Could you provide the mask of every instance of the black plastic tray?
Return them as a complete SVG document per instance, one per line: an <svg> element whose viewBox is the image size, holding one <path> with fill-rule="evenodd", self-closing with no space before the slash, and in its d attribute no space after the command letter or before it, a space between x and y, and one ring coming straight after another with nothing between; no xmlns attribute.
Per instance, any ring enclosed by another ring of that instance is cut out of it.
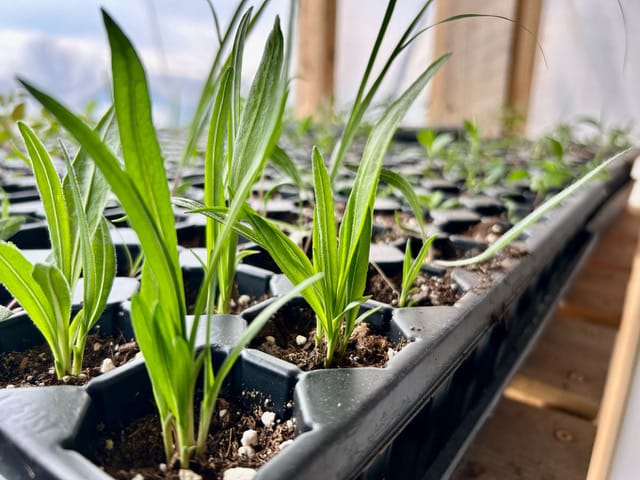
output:
<svg viewBox="0 0 640 480"><path fill-rule="evenodd" d="M602 226L602 221L589 222L606 209L608 199L628 180L628 164L617 169L608 179L594 182L530 229L522 244L531 254L514 261L512 269L498 275L488 289L473 272L460 269L453 272L454 279L466 293L453 307L384 308L379 319L393 336L414 340L390 360L385 368L334 369L304 372L292 365L253 349L246 348L224 387L230 396L252 388L271 398L274 409L283 418L293 415L301 432L292 444L257 471L256 479L309 478L373 479L378 478L439 478L446 475L547 318L564 287ZM100 479L109 477L81 455L98 421L114 427L149 409L150 389L141 359L92 380L86 387L58 387L0 390L0 475L14 479ZM217 363L245 326L246 319L237 315L220 317L212 338ZM249 269L243 275L258 274L254 288L276 290L287 287L281 276ZM286 407L294 400L293 412Z"/></svg>

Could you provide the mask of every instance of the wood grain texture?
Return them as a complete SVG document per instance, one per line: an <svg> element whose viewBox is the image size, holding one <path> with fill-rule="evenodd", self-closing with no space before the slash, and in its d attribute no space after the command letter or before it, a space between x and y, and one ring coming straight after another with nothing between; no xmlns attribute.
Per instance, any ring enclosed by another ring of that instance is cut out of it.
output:
<svg viewBox="0 0 640 480"><path fill-rule="evenodd" d="M583 404L592 406L593 412L588 418L594 418L604 390L610 357L617 331L613 328L573 319L556 317L550 323L533 350L519 371L519 377L533 379L549 388L548 392L533 389L528 390L525 384L516 385L512 383L508 389L519 390L522 395L548 402L547 393L556 391L555 396L559 404L556 408L572 412L572 397L577 396L584 400ZM575 414L584 415L574 409Z"/></svg>
<svg viewBox="0 0 640 480"><path fill-rule="evenodd" d="M588 420L593 420L597 416L599 405L599 401L594 401L580 395L522 374L518 374L513 379L511 383L503 393L506 398L530 405L539 408L554 410L563 412Z"/></svg>
<svg viewBox="0 0 640 480"><path fill-rule="evenodd" d="M493 135L499 133L500 127L498 116L507 99L514 28L511 22L494 18L472 18L459 20L438 26L435 30L435 57L446 52L453 52L453 56L441 70L434 76L428 109L428 122L433 125L459 127L464 119L475 119L482 127L482 134ZM514 18L517 4L516 0L478 0L471 2L460 0L436 1L436 22L455 15L467 13L491 14Z"/></svg>
<svg viewBox="0 0 640 480"><path fill-rule="evenodd" d="M606 469L612 454L615 435L612 431L620 421L620 404L625 398L625 377L627 383L629 360L637 352L640 335L640 283L634 286L629 280L634 252L639 248L640 216L628 208L608 226L590 257L578 274L562 307L551 322L509 387L493 415L484 426L465 455L454 476L456 480L477 479L583 479L587 474L595 432L595 420L601 426L593 457L589 479L598 480L606 478ZM623 330L618 335L616 327L620 316L634 318L623 324ZM613 359L609 370L609 360L615 344L615 351L626 350L626 355L618 354L619 360ZM604 391L604 404L598 408ZM640 260L636 258L636 268L640 269ZM616 370L627 373L607 373ZM613 326L602 325L608 322Z"/></svg>
<svg viewBox="0 0 640 480"><path fill-rule="evenodd" d="M631 263L640 231L640 216L627 208L602 237L592 254L579 273L569 292L560 304L560 311L562 315L584 319L593 322L616 327L619 325L625 299L626 288L631 271Z"/></svg>
<svg viewBox="0 0 640 480"><path fill-rule="evenodd" d="M640 347L640 238L637 242L630 279L626 291L626 296L619 333L611 362L610 371L603 400L598 432L589 468L588 480L598 480L608 478L612 468L617 448L621 457L630 455L635 446L628 443L620 445L620 434L622 425L631 414L631 410L637 410L638 406L628 400L630 394L633 390L634 373L638 367Z"/></svg>
<svg viewBox="0 0 640 480"><path fill-rule="evenodd" d="M297 36L298 55L297 74L295 93L295 114L297 118L304 118L310 116L318 116L324 107L326 109L334 94L335 43L336 29L336 0L300 0L299 5Z"/></svg>
<svg viewBox="0 0 640 480"><path fill-rule="evenodd" d="M596 429L591 422L566 414L554 411L540 409L503 398L494 414L489 419L467 452L452 478L456 480L500 480L511 479L534 480L581 480L585 478L587 467Z"/></svg>
<svg viewBox="0 0 640 480"><path fill-rule="evenodd" d="M531 88L536 56L538 52L536 40L538 36L539 26L543 4L543 0L518 0L516 10L513 38L506 105L526 118L528 111ZM524 123L519 126L524 127Z"/></svg>

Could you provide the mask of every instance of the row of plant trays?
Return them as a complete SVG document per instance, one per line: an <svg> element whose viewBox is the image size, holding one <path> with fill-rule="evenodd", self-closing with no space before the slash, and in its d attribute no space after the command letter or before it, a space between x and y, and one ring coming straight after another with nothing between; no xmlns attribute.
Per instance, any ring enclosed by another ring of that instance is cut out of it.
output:
<svg viewBox="0 0 640 480"><path fill-rule="evenodd" d="M246 348L227 381L223 396L249 407L258 405L275 413L281 424L295 425L295 440L257 470L256 479L309 478L439 478L447 474L559 298L564 286L590 247L603 223L593 219L612 214L610 198L627 182L631 153L607 178L593 182L527 231L516 247L526 255L503 255L493 268L454 269L450 275L461 297L453 305L400 308L384 305L369 321L371 329L405 345L380 368L342 368L307 371L254 348ZM89 381L86 385L0 389L0 477L15 479L99 479L111 477L86 457L95 457L97 431L114 432L152 410L152 394L143 359L134 359ZM271 300L267 298L237 315L215 316L210 340L216 362L221 362L250 320ZM137 287L136 279L119 278L98 328L104 333L120 333L127 339L134 337L128 317L128 299ZM282 275L257 265L240 265L237 278L240 292L256 298L274 297L290 286ZM0 323L0 352L20 350L43 342L26 315L16 315ZM443 232L443 242L460 251L478 243L454 233L466 216L483 216L480 203L477 210L463 209L434 218L433 226ZM45 259L48 239L41 221L26 224L12 240L21 248L34 248L28 255ZM127 272L126 251L136 256L136 238L126 226L114 232L121 274ZM9 189L14 211L38 216L38 207L27 185ZM178 231L183 245L198 245L203 223L198 216L185 216ZM186 248L181 256L186 283L199 284L202 274L193 254ZM382 269L400 268L402 251L386 244L376 258ZM285 202L278 210L285 213L291 205ZM3 292L2 304L11 300ZM247 258L254 263L262 254ZM378 306L370 300L364 308ZM207 344L203 334L199 344Z"/></svg>

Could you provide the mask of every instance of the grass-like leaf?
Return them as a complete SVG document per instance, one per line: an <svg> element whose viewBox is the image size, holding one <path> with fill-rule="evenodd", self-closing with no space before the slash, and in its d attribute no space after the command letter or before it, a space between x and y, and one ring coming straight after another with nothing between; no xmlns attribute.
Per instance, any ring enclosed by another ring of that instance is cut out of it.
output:
<svg viewBox="0 0 640 480"><path fill-rule="evenodd" d="M124 160L124 168L107 143L60 103L25 82L25 87L78 141L83 149L91 156L118 198L140 240L145 259L142 270L140 291L132 298L132 322L140 348L145 358L163 430L163 440L168 462L176 453L185 468L194 452L204 449L211 416L219 387L239 351L255 332L255 326L249 329L220 372L214 372L208 346L197 353L195 340L201 314L216 284L218 272L217 266L229 241L237 215L242 211L252 186L274 146L286 93L286 82L283 55L282 37L277 19L267 44L262 61L241 112L233 112L234 104L240 108L239 93L233 90L241 72L234 70L241 62L230 63L223 74L223 82L217 93L208 145L209 175L216 169L229 171L230 182L215 185L206 197L228 207L229 223L214 231L205 277L196 304L196 317L190 329L186 328L184 291L179 263L174 221L166 174L152 121L148 88L144 69L130 41L110 17L104 12L104 21L111 47L115 115L117 119ZM195 385L200 372L204 374L204 399L200 410L201 431L195 434ZM109 256L108 245L97 235L88 254L97 259ZM71 176L68 183L77 203L81 201L78 182ZM242 30L238 35L236 58L240 59L244 34ZM97 276L92 284L97 288L106 278ZM241 22L244 30L251 14L246 14ZM96 234L106 234L105 229L97 227ZM301 291L308 283L304 283L291 294ZM86 243L88 227L83 234Z"/></svg>
<svg viewBox="0 0 640 480"><path fill-rule="evenodd" d="M0 242L0 280L19 301L21 305L42 334L49 345L56 345L55 326L51 322L55 323L53 309L46 294L38 282L34 280L31 274L33 266L15 246L4 242Z"/></svg>
<svg viewBox="0 0 640 480"><path fill-rule="evenodd" d="M273 224L245 205L242 210L242 219L246 224L238 223L234 219L238 218L232 208L227 210L222 205L215 208L200 205L192 201L179 200L178 203L194 211L198 211L225 223L225 228L231 228L265 248L290 281L295 285L317 272L324 272L325 280L303 292L304 297L316 314L318 330L317 342L323 336L327 347L326 366L332 366L335 354L344 354L350 335L359 319L357 307L365 300L364 293L370 250L373 206L381 172L383 158L398 125L409 107L432 76L449 57L447 53L434 62L423 73L387 110L373 128L367 141L349 198L339 232L336 229L330 178L319 150L314 149L312 155L314 190L316 203L313 218L313 260L309 260L304 251ZM389 176L396 184L396 178Z"/></svg>
<svg viewBox="0 0 640 480"><path fill-rule="evenodd" d="M20 122L19 127L29 155L26 159L33 168L37 186L45 209L52 248L52 263L31 265L14 247L3 247L0 256L6 267L0 279L25 309L45 338L53 354L56 374L60 378L67 374L76 375L80 373L87 333L99 318L106 304L115 272L115 255L105 223L102 227L90 227L87 220L87 211L96 219L101 219L107 191L99 188L97 176L91 174L90 169L84 169L85 195L92 198L95 204L88 205L83 197L71 162L63 147L63 152L67 167L67 175L64 182L59 178L50 155L40 140L26 124ZM82 271L83 272L84 292L84 306L71 321L71 298ZM80 170L88 162L82 151L77 156L76 164ZM78 249L83 251L80 259Z"/></svg>
<svg viewBox="0 0 640 480"><path fill-rule="evenodd" d="M377 60L380 49L395 10L397 1L389 0L383 19L378 30L377 36L368 59L368 62L359 85L359 88L342 135L338 140L332 152L330 176L333 182L336 177L345 155L349 148L357 132L366 111L370 105L387 73L399 55L418 35L411 36L421 18L423 17L433 0L427 0L416 13L387 58L382 68L368 89L367 87L373 67Z"/></svg>
<svg viewBox="0 0 640 480"><path fill-rule="evenodd" d="M411 253L411 243L410 238L407 243L403 262L401 291L399 297L398 306L402 308L410 305L410 296L414 293L413 286L428 255L431 246L437 237L435 234L425 240L414 260L412 262Z"/></svg>
<svg viewBox="0 0 640 480"><path fill-rule="evenodd" d="M39 284L50 303L53 315L48 321L55 333L55 346L52 350L54 354L54 364L57 375L60 378L71 369L70 360L70 345L68 326L71 309L71 291L70 286L62 271L55 265L38 263L33 266L32 277Z"/></svg>
<svg viewBox="0 0 640 480"><path fill-rule="evenodd" d="M69 280L72 275L71 267L73 248L68 210L63 193L62 184L56 172L48 152L40 140L26 124L19 122L18 126L24 140L31 162L38 189L45 212L48 225L52 251L56 263L62 271L65 277Z"/></svg>
<svg viewBox="0 0 640 480"><path fill-rule="evenodd" d="M445 267L461 267L480 263L488 260L518 238L529 227L563 202L570 197L581 188L614 163L627 155L631 149L627 149L613 156L593 169L578 180L550 198L507 231L497 240L481 253L471 258L456 260L437 260L433 263Z"/></svg>
<svg viewBox="0 0 640 480"><path fill-rule="evenodd" d="M71 373L76 376L80 373L86 340L86 336L98 320L105 307L112 286L116 271L116 263L115 252L105 219L101 215L98 219L100 223L94 229L90 224L77 177L70 160L65 156L67 170L68 190L71 195L71 202L76 219L77 235L81 253L83 276L83 307L72 322L70 328L71 336L74 340L73 363ZM87 205L89 212L95 213L95 206ZM97 202L99 207L103 199L99 198Z"/></svg>
<svg viewBox="0 0 640 480"><path fill-rule="evenodd" d="M129 40L115 24L109 15L104 14L103 18L111 47L113 79L114 101L126 171L132 181L140 190L155 223L161 233L165 244L171 252L177 245L177 238L173 221L173 213L169 199L170 195L164 168L164 160L160 150L155 129L152 121L150 101L145 73L134 49Z"/></svg>
<svg viewBox="0 0 640 480"><path fill-rule="evenodd" d="M24 223L26 217L20 216L15 216L17 217L0 218L0 240L5 240L11 237L20 230L21 227Z"/></svg>

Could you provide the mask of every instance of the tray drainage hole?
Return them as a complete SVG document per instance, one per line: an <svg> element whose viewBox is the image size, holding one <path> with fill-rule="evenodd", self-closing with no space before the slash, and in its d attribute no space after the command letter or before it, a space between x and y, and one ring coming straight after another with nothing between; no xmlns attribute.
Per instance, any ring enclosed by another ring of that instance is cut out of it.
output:
<svg viewBox="0 0 640 480"><path fill-rule="evenodd" d="M573 434L569 431L565 429L556 429L554 432L554 437L559 441L563 443L569 443L573 442L574 438Z"/></svg>

